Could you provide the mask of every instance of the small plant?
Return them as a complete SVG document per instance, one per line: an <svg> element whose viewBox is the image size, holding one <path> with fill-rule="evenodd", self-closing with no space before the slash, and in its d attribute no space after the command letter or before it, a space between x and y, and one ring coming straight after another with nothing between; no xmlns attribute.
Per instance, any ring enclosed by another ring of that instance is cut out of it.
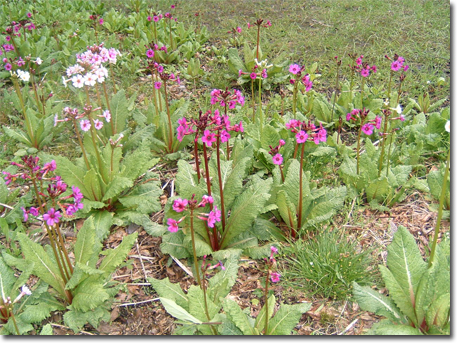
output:
<svg viewBox="0 0 465 350"><path fill-rule="evenodd" d="M294 242L285 250L286 260L289 266L284 277L295 288L305 290L308 294L337 300L351 298L351 287L353 282L363 285L369 285L376 272L371 269L372 261L370 254L370 250L358 251L357 243L335 230L326 230L307 241L301 240Z"/></svg>

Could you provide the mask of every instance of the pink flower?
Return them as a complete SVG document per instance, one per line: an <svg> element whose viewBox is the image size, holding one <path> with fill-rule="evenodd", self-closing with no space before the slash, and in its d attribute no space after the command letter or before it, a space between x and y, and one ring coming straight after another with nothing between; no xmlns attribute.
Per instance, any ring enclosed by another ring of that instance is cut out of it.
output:
<svg viewBox="0 0 465 350"><path fill-rule="evenodd" d="M111 118L111 114L109 110L105 110L102 114L103 117L105 118L106 122L110 122Z"/></svg>
<svg viewBox="0 0 465 350"><path fill-rule="evenodd" d="M50 226L54 225L55 223L58 224L61 216L60 212L57 211L53 208L51 208L48 212L43 215L43 218L47 223Z"/></svg>
<svg viewBox="0 0 465 350"><path fill-rule="evenodd" d="M25 223L28 219L28 211L23 207L21 207L21 208L23 212L23 220Z"/></svg>
<svg viewBox="0 0 465 350"><path fill-rule="evenodd" d="M280 138L279 145L280 147L284 146L286 144L285 140L281 139Z"/></svg>
<svg viewBox="0 0 465 350"><path fill-rule="evenodd" d="M29 209L29 213L34 216L38 216L39 215L39 211L38 208L34 207L32 207Z"/></svg>
<svg viewBox="0 0 465 350"><path fill-rule="evenodd" d="M156 81L154 84L154 88L156 89L160 89L162 84L160 83L162 82Z"/></svg>
<svg viewBox="0 0 465 350"><path fill-rule="evenodd" d="M216 135L212 133L207 129L204 131L204 135L201 139L203 143L204 142L208 147L211 147L213 142L216 142Z"/></svg>
<svg viewBox="0 0 465 350"><path fill-rule="evenodd" d="M360 73L363 77L365 77L369 76L370 72L370 70L368 69L362 69Z"/></svg>
<svg viewBox="0 0 465 350"><path fill-rule="evenodd" d="M91 124L89 120L85 119L84 119L80 121L80 125L82 130L86 132L90 130L91 126Z"/></svg>
<svg viewBox="0 0 465 350"><path fill-rule="evenodd" d="M289 83L290 81L290 84L294 84L295 83L295 79L290 79Z"/></svg>
<svg viewBox="0 0 465 350"><path fill-rule="evenodd" d="M266 79L268 77L267 74L267 70L265 69L263 69L261 75L263 79Z"/></svg>
<svg viewBox="0 0 465 350"><path fill-rule="evenodd" d="M230 138L231 137L229 133L225 130L222 130L220 133L220 139L222 143L226 143Z"/></svg>
<svg viewBox="0 0 465 350"><path fill-rule="evenodd" d="M100 18L99 20L99 24L102 25L103 25L104 21L103 18Z"/></svg>
<svg viewBox="0 0 465 350"><path fill-rule="evenodd" d="M151 15L150 17L149 15L147 18L148 21L151 21L152 19Z"/></svg>
<svg viewBox="0 0 465 350"><path fill-rule="evenodd" d="M364 124L362 127L361 131L367 135L371 135L373 132L374 126L371 124Z"/></svg>
<svg viewBox="0 0 465 350"><path fill-rule="evenodd" d="M280 274L276 272L272 272L270 275L271 281L274 283L276 283L280 281L281 274L280 276Z"/></svg>
<svg viewBox="0 0 465 350"><path fill-rule="evenodd" d="M210 228L213 228L216 222L222 221L221 220L221 210L218 210L217 206L216 205L214 210L213 210L208 214L207 223Z"/></svg>
<svg viewBox="0 0 465 350"><path fill-rule="evenodd" d="M402 64L398 61L393 61L395 62L392 62L391 66L391 70L396 71L397 71L401 68Z"/></svg>
<svg viewBox="0 0 465 350"><path fill-rule="evenodd" d="M46 172L51 171L55 171L56 169L56 164L55 160L53 160L49 163L44 164L44 165L41 171L45 173Z"/></svg>
<svg viewBox="0 0 465 350"><path fill-rule="evenodd" d="M250 77L253 81L254 80L257 78L257 74L253 72L251 74L250 72Z"/></svg>
<svg viewBox="0 0 465 350"><path fill-rule="evenodd" d="M369 68L371 69L373 73L377 73L377 68L374 64L372 67Z"/></svg>
<svg viewBox="0 0 465 350"><path fill-rule="evenodd" d="M403 70L406 72L409 68L408 64L407 66L406 64L404 67L403 65Z"/></svg>
<svg viewBox="0 0 465 350"><path fill-rule="evenodd" d="M179 222L174 219L170 218L169 217L167 221L168 227L168 231L174 233L178 231L179 229L178 225L180 221Z"/></svg>
<svg viewBox="0 0 465 350"><path fill-rule="evenodd" d="M188 200L186 199L175 199L173 203L173 210L174 210L179 213L183 212L186 208L188 204Z"/></svg>
<svg viewBox="0 0 465 350"><path fill-rule="evenodd" d="M376 129L380 129L382 121L382 118L378 116L376 116L375 121L375 125Z"/></svg>
<svg viewBox="0 0 465 350"><path fill-rule="evenodd" d="M149 58L152 58L154 55L154 51L152 49L148 49L146 52L146 56Z"/></svg>
<svg viewBox="0 0 465 350"><path fill-rule="evenodd" d="M272 159L274 164L277 165L281 165L283 162L283 156L281 154L277 153Z"/></svg>
<svg viewBox="0 0 465 350"><path fill-rule="evenodd" d="M362 63L362 57L358 57L360 58L357 58L356 63L359 67Z"/></svg>
<svg viewBox="0 0 465 350"><path fill-rule="evenodd" d="M305 143L309 136L308 135L305 131L301 130L296 135L297 144L298 143Z"/></svg>
<svg viewBox="0 0 465 350"><path fill-rule="evenodd" d="M403 122L404 120L405 122L405 116L404 115L400 115L399 119Z"/></svg>
<svg viewBox="0 0 465 350"><path fill-rule="evenodd" d="M289 72L293 74L298 74L300 70L300 66L297 64L291 64L289 68Z"/></svg>
<svg viewBox="0 0 465 350"><path fill-rule="evenodd" d="M101 130L99 129L103 128L104 125L102 121L97 119L98 120L94 120L94 125L97 130Z"/></svg>
<svg viewBox="0 0 465 350"><path fill-rule="evenodd" d="M207 203L211 204L215 201L214 200L212 196L204 195L202 198L202 200L206 202Z"/></svg>
<svg viewBox="0 0 465 350"><path fill-rule="evenodd" d="M240 77L243 73L244 72L240 69L238 72L239 76Z"/></svg>
<svg viewBox="0 0 465 350"><path fill-rule="evenodd" d="M10 71L11 71L12 67L13 66L9 63L8 63L4 66L5 70Z"/></svg>
<svg viewBox="0 0 465 350"><path fill-rule="evenodd" d="M31 18L32 16L33 15L29 12L26 14L28 18Z"/></svg>
<svg viewBox="0 0 465 350"><path fill-rule="evenodd" d="M241 33L242 31L241 27L237 27L236 30L238 33Z"/></svg>

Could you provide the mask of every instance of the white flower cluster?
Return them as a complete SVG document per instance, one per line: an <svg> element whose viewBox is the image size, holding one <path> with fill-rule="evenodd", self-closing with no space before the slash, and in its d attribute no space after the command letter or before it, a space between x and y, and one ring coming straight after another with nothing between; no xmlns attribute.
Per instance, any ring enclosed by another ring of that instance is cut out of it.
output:
<svg viewBox="0 0 465 350"><path fill-rule="evenodd" d="M272 64L268 65L267 60L267 59L264 60L260 62L255 58L254 60L256 64L259 69L268 69L272 67L274 65Z"/></svg>
<svg viewBox="0 0 465 350"><path fill-rule="evenodd" d="M23 71L18 69L16 72L18 77L20 77L18 78L27 83L30 79L30 73L26 71Z"/></svg>
<svg viewBox="0 0 465 350"><path fill-rule="evenodd" d="M77 88L82 88L84 85L89 86L93 86L97 83L103 83L108 76L108 70L102 65L108 62L111 64L115 64L117 60L117 56L121 56L121 53L117 50L113 48L107 49L102 45L90 47L85 53L75 55L77 59L77 64L67 68L66 73L68 79L62 76L63 84L67 87L67 82L72 81L73 86Z"/></svg>

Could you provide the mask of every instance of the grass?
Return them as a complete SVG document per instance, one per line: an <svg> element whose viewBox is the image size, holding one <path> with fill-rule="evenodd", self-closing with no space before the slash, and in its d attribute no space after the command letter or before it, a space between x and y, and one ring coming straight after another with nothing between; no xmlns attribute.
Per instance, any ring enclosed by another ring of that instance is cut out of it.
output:
<svg viewBox="0 0 465 350"><path fill-rule="evenodd" d="M270 58L285 54L293 61L310 66L314 62L318 62L320 71L324 75L320 86L315 89L327 89L334 86L336 73L333 57L346 58L348 53L363 54L367 61L380 67L389 65L384 55L392 56L396 53L404 57L411 68L405 87L411 97L416 97L423 93L426 87L434 99L442 98L448 93L450 81L450 2L443 0L388 0L337 0L317 1L279 0L259 1L233 0L229 1L197 0L178 2L174 14L184 22L194 24L196 20L194 13L200 13L201 23L208 28L211 35L211 42L218 46L229 38L227 31L234 27L240 26L244 29L243 34L249 41L255 42L256 29L247 30L247 22L252 23L257 17L272 21L272 26L263 31L263 49L268 52ZM160 1L156 3L148 1L148 6L154 9L169 10L170 1ZM109 0L108 6L123 7L124 2L117 0ZM389 77L377 75L376 79L385 83ZM445 78L446 85L437 84L439 78Z"/></svg>

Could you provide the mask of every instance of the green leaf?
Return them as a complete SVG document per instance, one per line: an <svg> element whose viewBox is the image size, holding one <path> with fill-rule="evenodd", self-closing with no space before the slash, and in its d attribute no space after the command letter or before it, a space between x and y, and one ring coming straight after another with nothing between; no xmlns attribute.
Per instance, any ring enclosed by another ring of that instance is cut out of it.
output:
<svg viewBox="0 0 465 350"><path fill-rule="evenodd" d="M104 288L102 283L98 281L94 281L90 279L86 279L81 283L77 286L73 294L73 300L71 306L73 310L83 312L87 312L97 308L110 298L110 296Z"/></svg>
<svg viewBox="0 0 465 350"><path fill-rule="evenodd" d="M234 202L232 206L230 215L227 221L225 229L223 234L225 238L222 244L222 248L227 247L233 238L248 230L251 227L254 220L258 215L262 213L265 203L270 196L269 192L272 184L272 179L270 178L265 181L262 180L249 186Z"/></svg>
<svg viewBox="0 0 465 350"><path fill-rule="evenodd" d="M242 59L240 58L238 50L236 48L232 48L228 50L228 57L229 59L228 64L235 72L236 73L240 70L247 72L247 69L243 63Z"/></svg>
<svg viewBox="0 0 465 350"><path fill-rule="evenodd" d="M97 262L98 258L98 254L100 250L101 246L96 239L96 230L94 224L94 218L90 217L85 221L78 234L74 249L75 259L76 263L80 263L85 265L94 266Z"/></svg>
<svg viewBox="0 0 465 350"><path fill-rule="evenodd" d="M73 185L78 187L85 198L93 200L93 199L97 200L99 198L95 199L90 189L87 189L84 183L84 178L86 174L86 170L82 169L66 158L61 156L56 156L55 159L57 166L56 173L61 176L65 182L69 185Z"/></svg>
<svg viewBox="0 0 465 350"><path fill-rule="evenodd" d="M359 305L362 310L369 311L381 316L384 316L390 319L391 321L399 323L400 322L404 323L405 319L395 304L389 298L367 286L361 286L354 282L353 283L353 289L354 297L356 301Z"/></svg>
<svg viewBox="0 0 465 350"><path fill-rule="evenodd" d="M34 263L33 273L51 286L65 298L64 288L65 284L58 269L56 262L51 260L43 248L38 244L31 241L29 237L22 233L18 233L17 237L21 247L25 259Z"/></svg>
<svg viewBox="0 0 465 350"><path fill-rule="evenodd" d="M238 304L234 301L229 299L225 299L223 303L223 308L228 318L232 320L236 326L240 329L243 335L253 335L253 327L249 321L248 317L242 310Z"/></svg>
<svg viewBox="0 0 465 350"><path fill-rule="evenodd" d="M222 322L219 326L219 333L222 335L228 336L233 335L244 335L240 329L235 325L235 323L224 314L219 314L218 316L219 322Z"/></svg>
<svg viewBox="0 0 465 350"><path fill-rule="evenodd" d="M133 181L127 178L119 176L115 176L108 185L106 189L105 193L101 201L106 201L109 199L113 199L114 197L118 197L123 191L133 186Z"/></svg>
<svg viewBox="0 0 465 350"><path fill-rule="evenodd" d="M266 318L266 308L267 307L263 306L256 318L254 326L255 329L260 333L262 332L265 326ZM276 303L276 299L273 293L272 295L267 298L268 310L268 321L270 320L274 312L274 308Z"/></svg>
<svg viewBox="0 0 465 350"><path fill-rule="evenodd" d="M201 181L199 185L196 172L193 167L193 166L184 160L180 159L177 164L178 170L176 177L176 183L177 191L182 198L190 198L194 193L196 198L202 198L203 195L207 193L206 186L202 184L205 182Z"/></svg>
<svg viewBox="0 0 465 350"><path fill-rule="evenodd" d="M133 246L138 236L137 231L135 233L125 236L120 244L117 248L111 250L107 256L103 259L99 267L99 270L104 271L108 275L112 274L117 267L126 259L127 255Z"/></svg>
<svg viewBox="0 0 465 350"><path fill-rule="evenodd" d="M204 323L192 315L187 311L172 300L166 298L160 297L159 299L169 314L179 320L196 324L201 324Z"/></svg>
<svg viewBox="0 0 465 350"><path fill-rule="evenodd" d="M203 290L199 286L190 286L189 290L187 295L189 300L189 312L195 317L196 317L204 322L208 322L207 314L207 310L205 304L206 302L208 309L208 314L212 319L220 311L221 305L215 304L207 294L205 302Z"/></svg>
<svg viewBox="0 0 465 350"><path fill-rule="evenodd" d="M126 98L124 90L119 90L112 98L110 102L111 112L113 122L116 126L116 133L121 133L126 127L126 121L128 117L129 112L128 111L128 101Z"/></svg>
<svg viewBox="0 0 465 350"><path fill-rule="evenodd" d="M129 194L119 198L119 201L127 208L132 208L137 211L144 214L148 214L156 212L162 209L161 208L159 197L163 192L160 187L158 181L153 181L140 185L139 185L132 191Z"/></svg>
<svg viewBox="0 0 465 350"><path fill-rule="evenodd" d="M110 229L112 225L113 219L113 213L106 211L98 211L92 215L95 226L95 234L98 242L103 242L103 240L107 238L110 232Z"/></svg>
<svg viewBox="0 0 465 350"><path fill-rule="evenodd" d="M383 266L379 266L387 288L392 298L399 308L412 322L416 321L414 308L416 297L415 293L423 274L427 268L427 263L423 261L421 254L413 237L406 228L399 226L394 235L394 239L387 249L388 253L387 261L388 269Z"/></svg>
<svg viewBox="0 0 465 350"><path fill-rule="evenodd" d="M268 327L268 331L267 335L290 335L291 332L298 323L303 313L307 312L311 307L312 303L303 303L299 304L289 305L284 304L280 306L280 309L276 313L274 317L270 321Z"/></svg>
<svg viewBox="0 0 465 350"><path fill-rule="evenodd" d="M442 295L434 301L428 309L426 315L426 319L427 323L430 327L435 326L442 328L446 326L450 319L450 294L448 293Z"/></svg>
<svg viewBox="0 0 465 350"><path fill-rule="evenodd" d="M157 280L148 276L148 281L158 294L161 298L170 299L174 301L178 305L184 309L188 309L189 301L186 294L183 291L178 283L171 283L168 277L162 280Z"/></svg>
<svg viewBox="0 0 465 350"><path fill-rule="evenodd" d="M39 335L49 336L53 335L53 330L51 325L50 324L46 324L42 329Z"/></svg>
<svg viewBox="0 0 465 350"><path fill-rule="evenodd" d="M423 335L417 328L406 325L396 325L389 322L382 322L376 324L372 327L367 335L395 335L393 336L400 335Z"/></svg>

